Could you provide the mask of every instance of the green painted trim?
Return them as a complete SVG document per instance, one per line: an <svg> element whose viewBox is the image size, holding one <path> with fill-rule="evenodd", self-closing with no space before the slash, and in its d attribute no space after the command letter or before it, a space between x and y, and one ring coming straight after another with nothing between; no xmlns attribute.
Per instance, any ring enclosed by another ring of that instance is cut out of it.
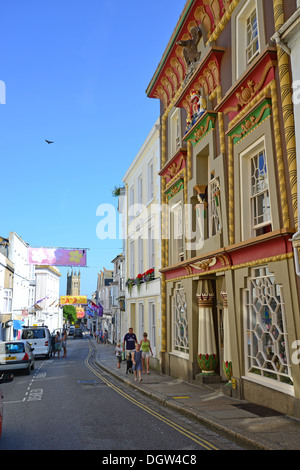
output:
<svg viewBox="0 0 300 470"><path fill-rule="evenodd" d="M271 107L272 101L268 98L264 100L253 110L236 126L232 129L230 131L228 134L233 140L233 144L235 145L246 136L251 132L258 126L267 118L271 116ZM252 118L256 121L252 125L250 118Z"/></svg>
<svg viewBox="0 0 300 470"><path fill-rule="evenodd" d="M193 147L194 147L213 129L215 129L215 124L216 114L214 113L210 113L210 111L206 112L203 118L198 121L184 137L183 140L186 141L191 141ZM197 138L196 135L200 129L201 127L203 132L205 129L205 132Z"/></svg>

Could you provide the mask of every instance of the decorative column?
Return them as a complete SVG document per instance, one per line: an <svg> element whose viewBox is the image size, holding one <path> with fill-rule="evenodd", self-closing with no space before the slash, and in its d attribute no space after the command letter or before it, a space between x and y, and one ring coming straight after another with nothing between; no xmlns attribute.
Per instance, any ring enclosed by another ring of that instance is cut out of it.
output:
<svg viewBox="0 0 300 470"><path fill-rule="evenodd" d="M210 280L204 280L198 282L198 291L197 295L199 310L199 319L198 342L198 364L202 371L200 375L207 376L216 375L215 370L218 363L218 358L215 337L212 307L213 307L214 297L212 286Z"/></svg>
<svg viewBox="0 0 300 470"><path fill-rule="evenodd" d="M223 370L230 384L231 383L232 371L232 358L230 338L229 318L228 305L227 296L227 292L221 290L221 294L223 299L223 319L224 337L224 341L223 364Z"/></svg>

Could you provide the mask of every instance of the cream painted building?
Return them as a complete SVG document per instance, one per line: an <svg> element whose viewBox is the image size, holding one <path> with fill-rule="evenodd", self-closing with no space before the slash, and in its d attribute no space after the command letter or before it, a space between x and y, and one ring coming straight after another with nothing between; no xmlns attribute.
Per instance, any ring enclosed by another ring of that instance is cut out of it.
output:
<svg viewBox="0 0 300 470"><path fill-rule="evenodd" d="M160 168L160 122L158 118L146 139L143 145L128 169L123 179L125 186L125 230L124 237L126 241L126 274L125 300L127 319L127 332L129 327L133 328L139 342L141 341L144 331L148 334L153 352L151 363L151 368L159 368L160 361L161 331L160 269L161 265L160 199L160 182L158 173Z"/></svg>

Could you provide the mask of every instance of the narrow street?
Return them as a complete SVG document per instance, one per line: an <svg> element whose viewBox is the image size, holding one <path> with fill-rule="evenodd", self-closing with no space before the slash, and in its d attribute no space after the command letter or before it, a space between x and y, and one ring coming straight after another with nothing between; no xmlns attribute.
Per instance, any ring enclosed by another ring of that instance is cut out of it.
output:
<svg viewBox="0 0 300 470"><path fill-rule="evenodd" d="M165 407L114 379L111 375L97 368L91 352L89 337L85 335L83 339L68 339L68 358L36 359L35 369L29 377L17 372L13 382L1 386L4 393L4 420L3 433L0 442L0 450L72 450L131 451L145 450L165 452L172 451L185 451L190 457L195 451L208 450L237 450L242 448L213 432Z"/></svg>

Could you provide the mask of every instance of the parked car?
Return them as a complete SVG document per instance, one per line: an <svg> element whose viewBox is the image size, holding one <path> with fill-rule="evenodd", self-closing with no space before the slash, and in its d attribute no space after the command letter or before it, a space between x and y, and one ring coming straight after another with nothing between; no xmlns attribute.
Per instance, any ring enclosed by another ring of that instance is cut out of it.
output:
<svg viewBox="0 0 300 470"><path fill-rule="evenodd" d="M25 340L30 343L34 350L34 357L40 356L44 356L48 359L50 357L52 350L51 334L48 328L44 326L32 326L30 327L23 327L21 335L21 339Z"/></svg>
<svg viewBox="0 0 300 470"><path fill-rule="evenodd" d="M3 416L3 398L4 398L2 390L0 388L0 439L1 437L2 432ZM0 374L0 383L11 382L13 379L13 374L9 373L3 373L5 374Z"/></svg>
<svg viewBox="0 0 300 470"><path fill-rule="evenodd" d="M0 342L0 372L10 371L15 370L24 370L28 376L34 368L35 364L34 358L33 349L27 341L22 340Z"/></svg>

